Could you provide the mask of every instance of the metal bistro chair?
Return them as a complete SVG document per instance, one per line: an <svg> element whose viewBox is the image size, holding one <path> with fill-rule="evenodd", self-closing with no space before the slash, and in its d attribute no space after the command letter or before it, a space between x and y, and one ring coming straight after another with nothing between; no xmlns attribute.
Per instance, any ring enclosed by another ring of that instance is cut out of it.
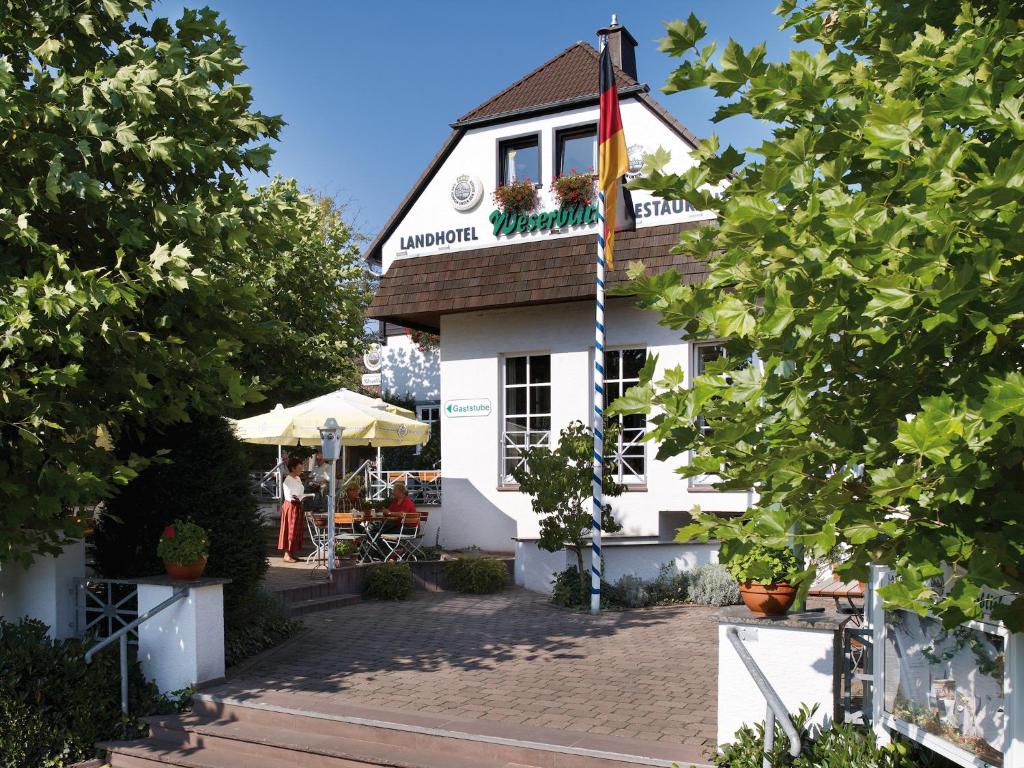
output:
<svg viewBox="0 0 1024 768"><path fill-rule="evenodd" d="M419 547L417 540L421 538L420 530L421 514L418 512L402 514L399 533L383 533L377 539L385 550L385 561L405 561L409 560L414 561L418 559Z"/></svg>
<svg viewBox="0 0 1024 768"><path fill-rule="evenodd" d="M305 517L308 533L315 550L303 559L308 563L315 562L314 570L321 567L326 567L326 559L328 547L328 533L326 525L326 514L305 511Z"/></svg>

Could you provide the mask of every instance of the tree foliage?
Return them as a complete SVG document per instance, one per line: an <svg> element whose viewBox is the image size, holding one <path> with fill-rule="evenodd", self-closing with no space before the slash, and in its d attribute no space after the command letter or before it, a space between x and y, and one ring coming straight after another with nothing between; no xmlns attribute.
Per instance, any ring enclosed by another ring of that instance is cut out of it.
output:
<svg viewBox="0 0 1024 768"><path fill-rule="evenodd" d="M322 194L301 194L294 180L277 179L258 191L258 198L266 204L280 204L287 214L276 219L276 241L268 240L247 252L238 274L239 280L260 284L259 299L251 314L260 334L243 348L240 363L243 370L264 380L267 401L289 405L344 387L355 388L358 383L358 354L363 350L365 311L371 298L371 277L359 248L360 237L344 219L344 207Z"/></svg>
<svg viewBox="0 0 1024 768"><path fill-rule="evenodd" d="M661 50L685 60L669 77L666 93L706 86L726 100L715 120L743 114L773 124L773 136L749 155L709 139L696 153L699 164L680 175L663 172L664 156L651 158L640 187L717 212L721 226L683 233L680 250L708 262L711 275L704 285L685 287L674 272L652 278L631 267L641 304L662 313L662 323L696 338L727 338L729 358L688 382L678 367L654 381L651 373L617 405L624 412L657 411L653 433L662 457L695 452L683 475L717 474L720 490L756 489L757 504L734 521L700 518L681 533L778 547L796 542L818 558L845 544L851 558L840 571L864 579L869 562L892 566L900 578L882 592L890 606L937 613L949 624L980 615L983 590L1024 591L1024 285L1022 278L1024 166L1024 29L1020 4L980 0L890 3L879 0L784 0L777 12L802 46L781 63L768 62L763 44L747 50L730 40L716 64L714 44L698 48L706 27L695 18L670 24ZM993 614L1017 629L1024 627L1024 598L1006 598ZM695 423L699 414L712 429L701 432Z"/></svg>
<svg viewBox="0 0 1024 768"><path fill-rule="evenodd" d="M545 446L536 446L523 451L524 462L513 470L512 475L522 492L531 496L532 509L541 517L539 547L547 551L557 552L570 545L574 548L581 580L588 581L589 577L583 567L583 552L591 533L594 434L579 421L575 421L560 432L557 448L553 450ZM619 496L625 488L614 480L614 467L607 466L603 476L603 493L605 497ZM603 532L613 533L622 529L611 513L611 504L604 503L601 524ZM610 423L604 431L604 456L614 456L618 430Z"/></svg>
<svg viewBox="0 0 1024 768"><path fill-rule="evenodd" d="M190 413L221 413L261 398L259 376L269 376L278 398L300 397L307 382L318 392L349 380L352 353L361 339L366 290L356 265L354 238L330 199L299 195L293 182L276 181L257 193L249 192L247 177L265 172L283 121L253 109L251 88L238 80L244 71L240 44L212 10L187 11L174 23L150 15L150 0L45 0L33 3L0 1L0 395L0 562L55 550L64 537L81 533L67 512L107 497L144 467L149 457L108 450L142 432L185 421Z"/></svg>

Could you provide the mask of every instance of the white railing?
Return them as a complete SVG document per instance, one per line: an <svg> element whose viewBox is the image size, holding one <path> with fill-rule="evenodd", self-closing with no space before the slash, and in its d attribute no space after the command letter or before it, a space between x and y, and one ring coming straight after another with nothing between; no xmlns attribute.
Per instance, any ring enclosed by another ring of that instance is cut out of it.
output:
<svg viewBox="0 0 1024 768"><path fill-rule="evenodd" d="M128 641L130 633L135 632L137 638L137 628L142 624L185 597L188 593L189 588L185 587L176 592L169 598L122 627L95 645L86 652L84 658L86 664L90 664L97 653L116 640L119 644L119 650L121 706L122 714L128 714Z"/></svg>
<svg viewBox="0 0 1024 768"><path fill-rule="evenodd" d="M518 430L513 432L503 432L501 444L501 469L504 482L513 483L512 470L508 470L508 459L517 459L514 469L517 469L525 464L526 460L524 454L528 449L540 447L550 447L550 431L532 431ZM523 442L518 442L513 436L520 438Z"/></svg>
<svg viewBox="0 0 1024 768"><path fill-rule="evenodd" d="M416 505L440 505L442 500L442 476L440 470L383 470L367 464L361 474L363 480L364 498L374 502L383 502L390 498L394 484L400 481L405 483L408 495Z"/></svg>
<svg viewBox="0 0 1024 768"><path fill-rule="evenodd" d="M777 717L789 741L789 753L794 757L799 756L802 748L800 736L789 717L788 712L778 695L743 643L737 627L729 627L725 632L751 677L766 700L766 719L764 729L764 754L762 758L762 768L772 768L772 763L769 757L774 749L775 731L775 722Z"/></svg>

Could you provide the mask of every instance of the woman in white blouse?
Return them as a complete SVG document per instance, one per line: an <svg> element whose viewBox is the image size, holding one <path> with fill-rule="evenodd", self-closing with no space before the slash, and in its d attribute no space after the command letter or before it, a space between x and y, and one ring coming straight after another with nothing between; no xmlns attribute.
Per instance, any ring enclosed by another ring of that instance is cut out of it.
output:
<svg viewBox="0 0 1024 768"><path fill-rule="evenodd" d="M293 563L298 561L296 555L302 547L304 512L303 507L303 500L305 489L300 476L302 463L300 459L292 457L287 460L287 466L289 473L283 481L283 502L281 510L281 515L278 548L283 551L283 558L285 562Z"/></svg>

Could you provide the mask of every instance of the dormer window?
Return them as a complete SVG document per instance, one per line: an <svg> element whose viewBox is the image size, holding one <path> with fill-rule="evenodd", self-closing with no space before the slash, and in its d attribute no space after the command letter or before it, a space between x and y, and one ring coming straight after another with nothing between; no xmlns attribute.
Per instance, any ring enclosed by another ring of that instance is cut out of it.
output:
<svg viewBox="0 0 1024 768"><path fill-rule="evenodd" d="M530 180L536 184L541 184L541 176L539 134L499 142L499 185L503 185Z"/></svg>
<svg viewBox="0 0 1024 768"><path fill-rule="evenodd" d="M592 125L583 127L568 129L557 132L556 137L557 154L556 161L556 176L562 176L574 173L596 173L597 156L596 127Z"/></svg>

